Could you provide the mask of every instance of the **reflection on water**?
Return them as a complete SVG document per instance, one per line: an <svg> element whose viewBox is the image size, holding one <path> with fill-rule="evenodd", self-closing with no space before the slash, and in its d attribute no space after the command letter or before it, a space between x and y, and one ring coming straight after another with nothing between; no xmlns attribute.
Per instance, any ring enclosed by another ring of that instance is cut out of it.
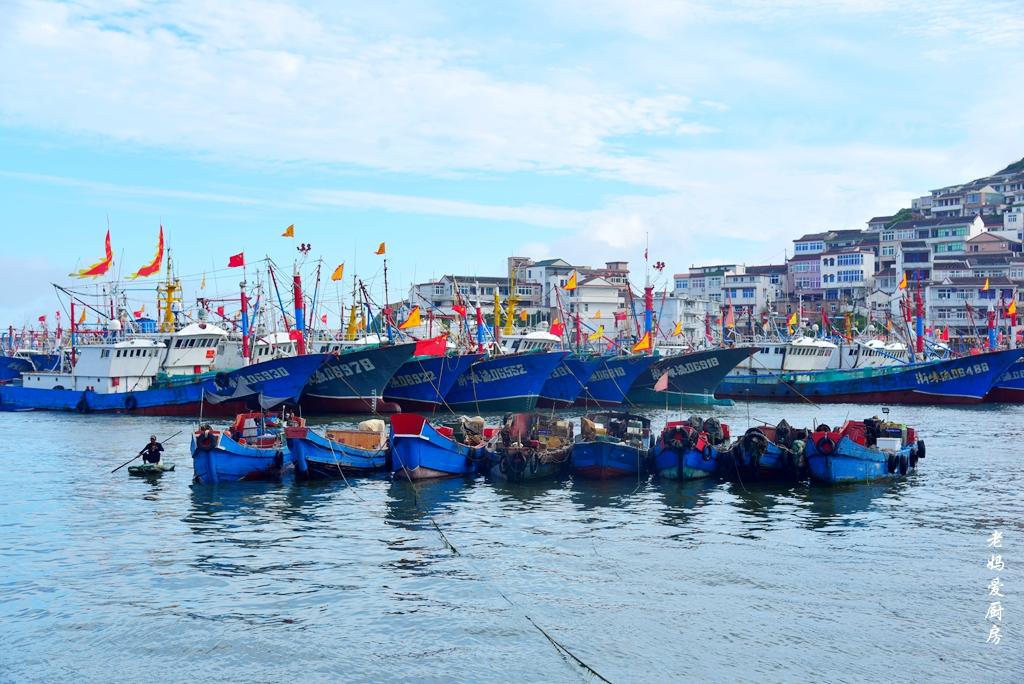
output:
<svg viewBox="0 0 1024 684"><path fill-rule="evenodd" d="M887 682L898 672L933 681L1007 681L1005 666L985 654L970 626L984 621L976 600L983 589L984 536L996 524L1010 535L1021 531L1018 409L964 411L907 407L893 410L893 418L919 426L929 448L918 475L888 484L835 487L648 480L577 481L570 478L515 484L456 478L412 483L381 477L327 482L193 486L187 443L168 445L168 456L180 469L151 480L108 471L128 457L111 444L143 444L150 433L172 434L184 421L102 416L0 415L6 440L0 446L0 606L6 648L0 650L0 679L57 681L138 681L153 677L158 662L160 681L194 683L197 662L208 679L282 681L301 663L304 681L405 681L508 681L578 681L579 675L521 615L528 614L615 681L734 681L820 680L822 651L837 679ZM752 406L750 416L802 425L878 413L879 407ZM982 452L961 450L964 420L974 433L1000 436ZM717 412L740 435L747 426L747 406L740 405ZM894 648L892 638L914 626L930 636L907 648ZM50 448L55 433L76 448ZM660 411L653 415L655 426L677 415ZM499 588L520 607L514 610L497 594ZM441 534L461 551L452 554ZM722 647L708 648L709 633Z"/></svg>

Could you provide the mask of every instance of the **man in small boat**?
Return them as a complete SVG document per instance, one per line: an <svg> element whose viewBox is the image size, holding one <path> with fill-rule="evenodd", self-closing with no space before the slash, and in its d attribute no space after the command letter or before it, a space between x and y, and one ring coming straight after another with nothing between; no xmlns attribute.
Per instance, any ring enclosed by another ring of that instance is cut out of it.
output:
<svg viewBox="0 0 1024 684"><path fill-rule="evenodd" d="M164 449L157 439L156 435L151 435L149 443L142 449L143 461L148 464L158 464L161 460L161 455Z"/></svg>

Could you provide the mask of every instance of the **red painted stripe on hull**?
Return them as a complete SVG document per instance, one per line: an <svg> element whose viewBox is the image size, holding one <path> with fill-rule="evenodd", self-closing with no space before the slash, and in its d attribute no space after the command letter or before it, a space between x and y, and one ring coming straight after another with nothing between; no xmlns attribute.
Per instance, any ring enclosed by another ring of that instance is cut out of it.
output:
<svg viewBox="0 0 1024 684"><path fill-rule="evenodd" d="M1001 387L997 387L989 392L986 396L986 401L992 402L1015 403L1024 403L1024 390Z"/></svg>
<svg viewBox="0 0 1024 684"><path fill-rule="evenodd" d="M593 467L577 468L572 469L573 474L588 479L614 479L624 477L634 477L636 473L619 469L606 467L594 466Z"/></svg>
<svg viewBox="0 0 1024 684"><path fill-rule="evenodd" d="M802 403L808 400L816 404L829 403L867 403L890 404L947 405L967 405L983 403L984 399L980 398L927 394L914 391L892 391L890 392L874 392L821 395L807 395L806 399L798 396L773 397L757 396L747 396L740 394L715 392L716 398L728 398L744 401L748 400L788 403Z"/></svg>
<svg viewBox="0 0 1024 684"><path fill-rule="evenodd" d="M359 397L343 398L335 398L311 396L303 396L300 401L303 411L310 414L357 414L384 413L401 413L401 408L398 404L379 398L376 403L376 411L371 399Z"/></svg>

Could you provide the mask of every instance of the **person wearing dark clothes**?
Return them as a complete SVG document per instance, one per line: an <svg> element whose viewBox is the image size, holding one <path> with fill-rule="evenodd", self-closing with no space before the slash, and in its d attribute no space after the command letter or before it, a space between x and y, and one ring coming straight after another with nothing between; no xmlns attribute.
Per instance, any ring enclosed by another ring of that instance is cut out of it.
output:
<svg viewBox="0 0 1024 684"><path fill-rule="evenodd" d="M155 435L151 435L149 443L142 449L143 461L147 463L155 464L160 462L163 449L162 445L157 441L157 437Z"/></svg>

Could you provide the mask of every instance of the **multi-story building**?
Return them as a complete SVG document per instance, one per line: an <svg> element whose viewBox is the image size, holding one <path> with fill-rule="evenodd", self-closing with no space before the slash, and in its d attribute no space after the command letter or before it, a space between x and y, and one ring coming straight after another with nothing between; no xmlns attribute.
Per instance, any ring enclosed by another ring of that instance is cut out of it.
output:
<svg viewBox="0 0 1024 684"><path fill-rule="evenodd" d="M436 281L413 285L410 291L409 300L410 305L428 306L441 316L452 315L452 307L460 301L471 307L481 306L487 312L492 312L495 292L503 303L509 296L509 281L508 277L446 275ZM542 302L542 292L540 284L526 279L516 282L516 304L517 310L525 309L530 317L547 313Z"/></svg>
<svg viewBox="0 0 1024 684"><path fill-rule="evenodd" d="M821 286L824 294L823 300L836 312L841 302L861 307L867 294L873 286L875 270L875 255L873 249L866 247L847 247L828 250L820 255Z"/></svg>
<svg viewBox="0 0 1024 684"><path fill-rule="evenodd" d="M603 326L607 337L615 337L616 325L615 314L624 308L625 303L619 284L597 275L578 279L576 288L565 293L564 304L570 317L579 315L581 322L591 331Z"/></svg>
<svg viewBox="0 0 1024 684"><path fill-rule="evenodd" d="M542 292L541 299L542 305L549 308L557 308L560 289L564 287L571 274L577 268L568 262L559 258L543 260L535 262L524 257L517 267L517 280L521 278L539 284Z"/></svg>

